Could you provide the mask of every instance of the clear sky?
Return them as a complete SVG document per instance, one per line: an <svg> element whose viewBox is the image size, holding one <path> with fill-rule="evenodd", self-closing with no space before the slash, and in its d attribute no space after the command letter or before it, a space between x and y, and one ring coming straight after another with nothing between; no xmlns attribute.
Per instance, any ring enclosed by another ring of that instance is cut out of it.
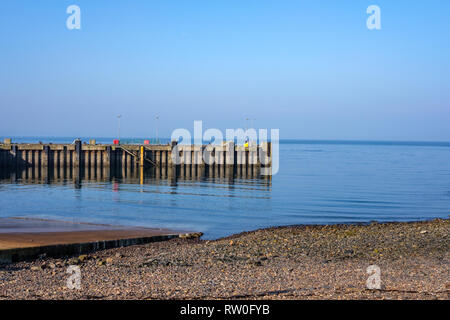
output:
<svg viewBox="0 0 450 320"><path fill-rule="evenodd" d="M204 120L204 128L234 128L246 126L245 118L254 118L255 127L280 128L280 138L319 139L423 140L450 140L450 1L319 0L297 1L236 0L212 1L161 0L157 1L45 0L1 0L0 8L0 136L91 136L110 137L117 134L117 114L122 114L122 136L155 137L155 115L159 115L160 136L169 137L174 128L192 128L194 120ZM76 3L81 9L81 30L67 30L66 25L66 7ZM373 3L381 8L381 30L367 30L367 7Z"/></svg>

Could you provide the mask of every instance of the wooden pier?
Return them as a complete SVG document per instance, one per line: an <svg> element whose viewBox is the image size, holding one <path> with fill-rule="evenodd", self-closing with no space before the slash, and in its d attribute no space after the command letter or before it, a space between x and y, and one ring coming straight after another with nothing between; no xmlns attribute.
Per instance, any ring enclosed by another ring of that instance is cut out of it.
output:
<svg viewBox="0 0 450 320"><path fill-rule="evenodd" d="M198 175L204 171L215 172L220 175L232 172L244 175L248 172L257 173L262 167L271 168L271 144L267 142L257 145L252 143L248 146L238 146L231 142L220 145L179 145L175 142L169 145L121 144L96 144L95 140L90 140L89 144L83 143L79 140L75 140L73 144L46 144L12 143L10 139L5 139L4 143L0 144L0 170L13 169L28 169L33 172L39 170L39 175L48 176L49 171L53 172L58 176L69 170L72 176L82 175L85 171L98 173L107 175L111 172L123 172L125 177L130 172L135 172L139 169L155 168L167 174L173 171L179 172L183 175Z"/></svg>

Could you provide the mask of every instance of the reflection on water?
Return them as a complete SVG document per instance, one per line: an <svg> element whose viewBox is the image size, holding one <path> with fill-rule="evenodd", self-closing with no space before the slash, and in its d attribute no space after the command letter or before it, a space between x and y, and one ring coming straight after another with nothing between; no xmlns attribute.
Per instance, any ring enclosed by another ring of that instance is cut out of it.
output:
<svg viewBox="0 0 450 320"><path fill-rule="evenodd" d="M206 181L230 184L233 184L235 179L239 179L243 181L251 182L256 180L265 185L270 186L271 182L271 176L262 176L260 173L260 168L256 166L236 166L232 167L226 166L212 166L182 165L171 167L169 166L145 168L139 167L129 168L126 170L113 170L104 168L88 167L75 168L69 167L56 167L52 168L36 167L5 169L0 170L0 184L15 183L61 184L66 184L72 181L77 188L83 185L82 181L89 182L111 182L131 184L154 184L161 180L165 180L172 185L176 185L178 181Z"/></svg>
<svg viewBox="0 0 450 320"><path fill-rule="evenodd" d="M73 169L69 168L52 168L32 167L14 170L0 170L0 209L0 216L22 216L95 223L137 226L157 227L208 232L217 223L222 224L220 236L226 230L231 233L234 224L240 220L249 222L254 219L255 212L241 212L250 210L249 204L255 200L259 203L252 208L270 208L271 188L271 179L265 176L261 176L258 168L228 168L224 166L178 166L173 168L165 167L141 168L117 171L92 168ZM210 237L215 235L212 231Z"/></svg>

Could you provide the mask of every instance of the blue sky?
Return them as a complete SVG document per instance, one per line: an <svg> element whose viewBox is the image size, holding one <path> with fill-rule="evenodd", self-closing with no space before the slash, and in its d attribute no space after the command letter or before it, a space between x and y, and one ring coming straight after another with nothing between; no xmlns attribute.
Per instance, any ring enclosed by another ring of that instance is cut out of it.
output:
<svg viewBox="0 0 450 320"><path fill-rule="evenodd" d="M203 128L234 128L246 126L245 118L255 118L255 127L280 128L280 138L319 139L421 140L450 140L450 1L382 1L378 0L326 1L244 1L126 1L74 0L44 1L2 0L0 4L0 136L114 136L117 131L117 114L122 114L122 136L153 137L155 133L155 115L159 115L159 135L168 137L175 128L192 128L194 120L204 120ZM66 25L66 7L76 3L81 9L81 30L67 30ZM366 8L373 3L381 8L381 30L366 29Z"/></svg>

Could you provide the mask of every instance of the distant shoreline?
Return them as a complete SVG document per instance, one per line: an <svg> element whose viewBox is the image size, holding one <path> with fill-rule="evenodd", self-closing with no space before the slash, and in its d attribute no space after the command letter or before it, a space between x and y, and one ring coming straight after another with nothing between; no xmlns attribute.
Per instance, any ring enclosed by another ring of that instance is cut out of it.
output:
<svg viewBox="0 0 450 320"><path fill-rule="evenodd" d="M387 146L391 145L396 146L435 146L450 147L450 141L410 140L375 140L353 139L336 139L338 140L330 139L280 139L280 144L298 144L313 145L317 144L328 145L378 145ZM74 139L80 139L87 142L91 139L95 139L100 143L112 143L115 137L98 137L94 136L90 137L68 136L57 137L37 136L0 136L0 142L2 142L4 138L12 138L13 142L20 143L36 143L40 141L44 143L72 143ZM128 141L152 139L156 139L153 137L122 137L121 140ZM157 138L162 144L170 143L170 138Z"/></svg>

